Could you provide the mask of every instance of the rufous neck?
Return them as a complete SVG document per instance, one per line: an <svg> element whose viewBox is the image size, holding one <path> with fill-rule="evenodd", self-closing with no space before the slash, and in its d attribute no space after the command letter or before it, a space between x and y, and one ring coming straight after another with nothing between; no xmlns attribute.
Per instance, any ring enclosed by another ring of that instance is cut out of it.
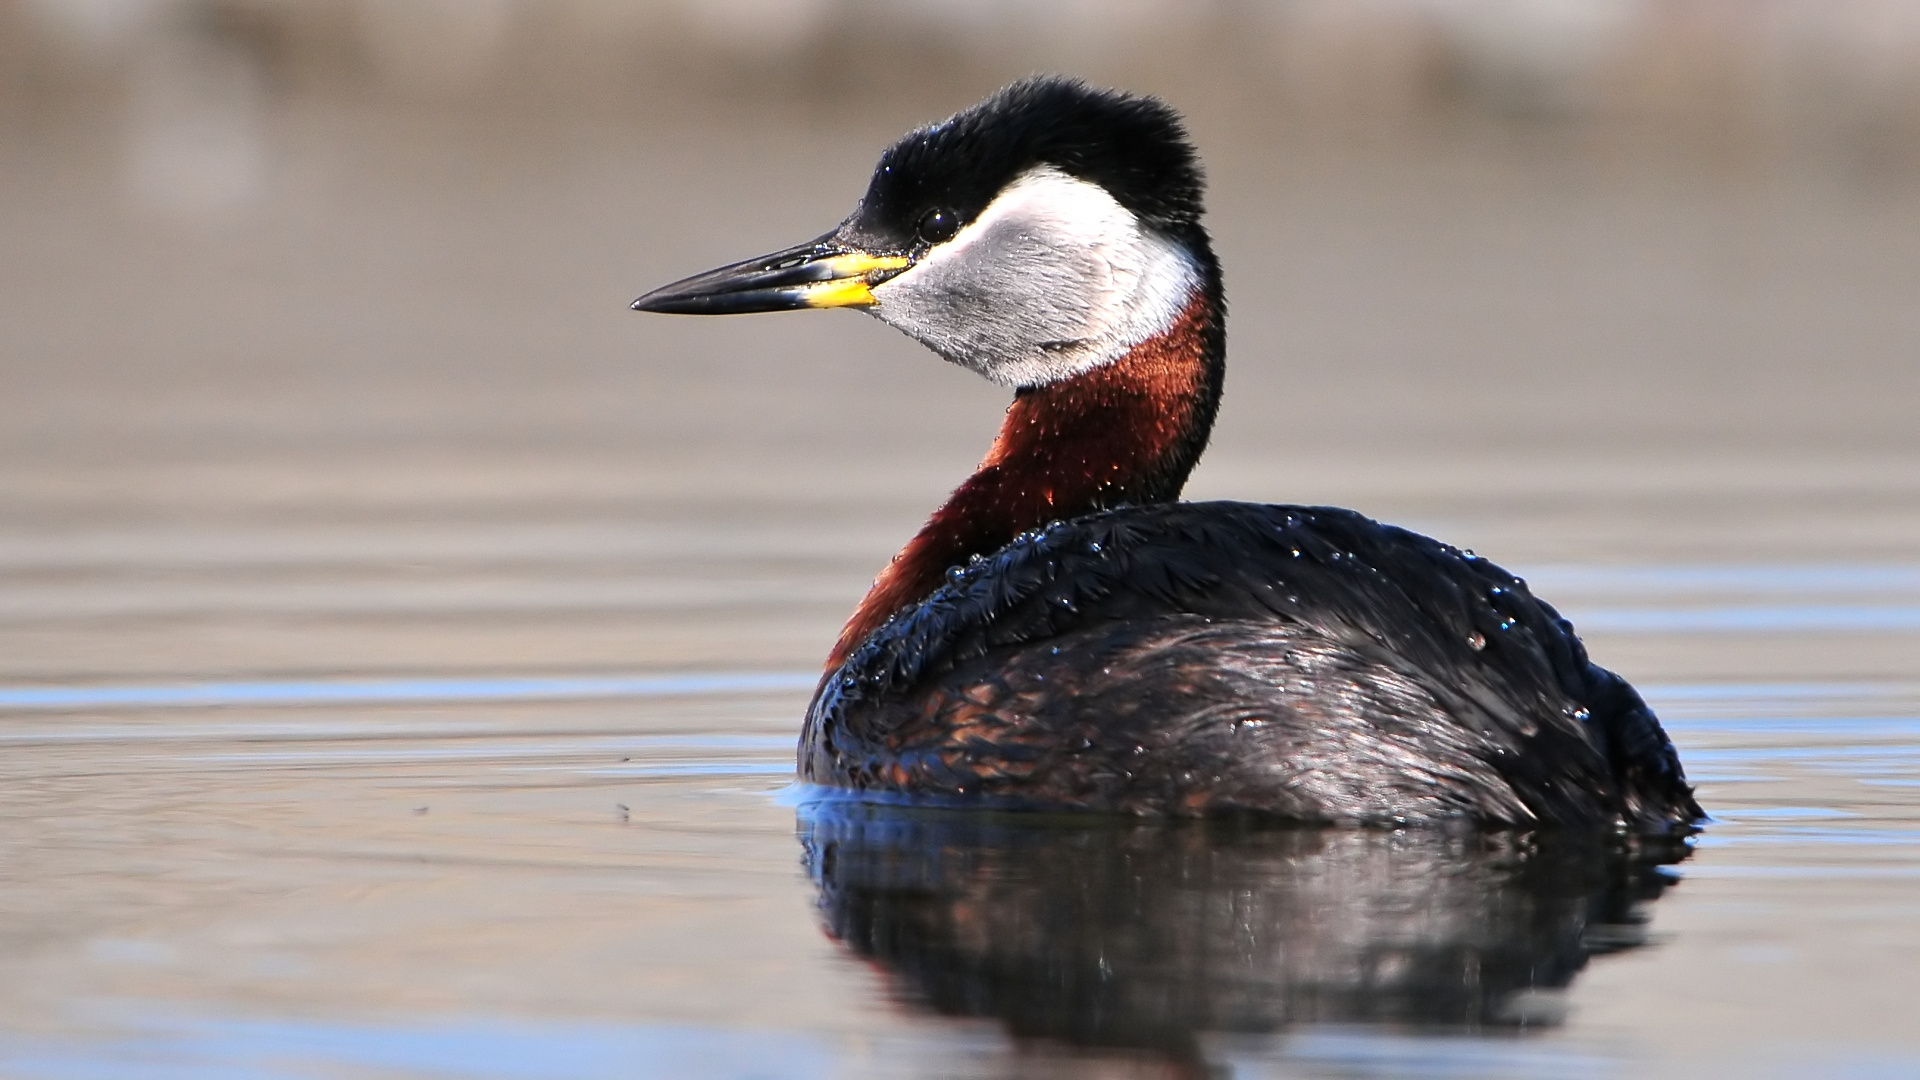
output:
<svg viewBox="0 0 1920 1080"><path fill-rule="evenodd" d="M1059 382L1021 390L1008 410L1000 432L982 463L881 573L841 633L827 665L837 668L865 638L899 611L926 598L942 584L947 569L999 549L1021 533L1046 523L1119 506L1159 503L1176 499L1205 445L1217 405L1224 350L1217 303L1210 290L1197 296L1166 330L1110 362Z"/></svg>

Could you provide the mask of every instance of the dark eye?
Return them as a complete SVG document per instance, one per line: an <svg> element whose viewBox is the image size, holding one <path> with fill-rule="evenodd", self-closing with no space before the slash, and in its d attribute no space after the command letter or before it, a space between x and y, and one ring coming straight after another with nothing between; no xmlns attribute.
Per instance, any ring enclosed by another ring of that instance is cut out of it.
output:
<svg viewBox="0 0 1920 1080"><path fill-rule="evenodd" d="M915 227L917 236L922 240L930 244L942 242L949 239L957 232L959 225L958 215L950 209L942 207L936 207L925 212L919 219Z"/></svg>

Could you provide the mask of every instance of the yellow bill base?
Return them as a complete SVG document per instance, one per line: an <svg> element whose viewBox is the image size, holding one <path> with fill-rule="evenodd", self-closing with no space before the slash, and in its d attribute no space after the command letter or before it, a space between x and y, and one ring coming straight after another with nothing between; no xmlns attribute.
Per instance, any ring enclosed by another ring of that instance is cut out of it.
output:
<svg viewBox="0 0 1920 1080"><path fill-rule="evenodd" d="M823 261L834 275L831 279L806 286L805 305L816 308L857 307L872 306L876 301L871 291L869 276L877 272L900 270L910 265L911 259L901 255L880 255L857 252L836 256Z"/></svg>

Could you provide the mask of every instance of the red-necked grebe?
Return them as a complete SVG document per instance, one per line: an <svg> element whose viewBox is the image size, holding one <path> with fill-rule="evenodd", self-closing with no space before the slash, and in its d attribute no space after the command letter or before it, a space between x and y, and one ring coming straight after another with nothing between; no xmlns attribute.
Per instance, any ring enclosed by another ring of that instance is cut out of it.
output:
<svg viewBox="0 0 1920 1080"><path fill-rule="evenodd" d="M977 470L882 572L840 635L808 713L798 755L802 779L887 800L1181 816L1246 813L1322 822L1616 825L1638 832L1665 831L1702 818L1669 739L1627 682L1591 663L1569 624L1505 570L1445 544L1335 508L1176 501L1214 422L1225 367L1224 302L1220 271L1202 223L1202 176L1177 114L1161 101L1035 77L902 139L883 153L865 196L841 226L813 242L670 284L633 303L641 311L709 315L837 306L862 309L1015 393L1000 433Z"/></svg>

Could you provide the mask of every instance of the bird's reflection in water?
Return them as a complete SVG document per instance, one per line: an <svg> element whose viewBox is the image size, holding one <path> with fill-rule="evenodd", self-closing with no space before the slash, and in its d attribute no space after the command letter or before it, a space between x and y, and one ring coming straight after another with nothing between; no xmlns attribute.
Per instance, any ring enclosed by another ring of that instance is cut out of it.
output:
<svg viewBox="0 0 1920 1080"><path fill-rule="evenodd" d="M1557 1022L1556 996L1595 954L1643 944L1646 907L1672 880L1658 868L1685 855L1680 844L1632 851L1611 838L1564 834L1330 830L1221 824L1158 824L909 810L827 801L802 810L799 833L827 927L848 949L883 966L903 999L943 1014L997 1019L1018 1040L1141 1051L1199 1065L1202 1033L1272 1033L1296 1023L1321 1022L1462 1030L1535 1026Z"/></svg>

